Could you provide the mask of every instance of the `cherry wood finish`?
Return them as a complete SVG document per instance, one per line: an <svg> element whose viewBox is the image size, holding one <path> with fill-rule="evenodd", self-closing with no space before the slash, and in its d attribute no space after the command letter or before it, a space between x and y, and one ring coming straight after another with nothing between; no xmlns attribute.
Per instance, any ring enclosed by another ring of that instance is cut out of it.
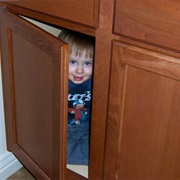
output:
<svg viewBox="0 0 180 180"><path fill-rule="evenodd" d="M94 117L92 112L93 120L96 123L92 124L91 129L93 129L93 132L91 132L91 146L93 146L94 151L90 151L90 167L91 171L89 175L90 179L92 175L92 179L97 178L101 179L103 175L103 165L104 149L105 135L106 111L107 107L108 79L108 70L106 75L106 82L103 73L100 75L98 74L93 77L98 81L96 82L100 82L104 81L103 88L104 90L103 97L101 89L94 90L93 95L97 94L96 97L102 97L100 101L98 101L98 104L102 107L98 110L99 115ZM60 27L67 28L95 36L95 32L96 31L91 28L70 22L64 20L64 21L59 18L45 14L47 13L45 12L41 14L38 12L34 12L33 10L26 8L20 8L19 9L20 5L15 7L13 2L4 2L4 6L9 10L15 14L18 14L27 16L38 20L42 20L49 23L50 22L51 24L60 25ZM97 62L98 66L97 65L98 69L102 69L103 66L105 71L110 69L109 68L108 63L104 63L105 58L108 62L110 58L110 51L111 45L110 41L110 37L109 35L107 39L108 41L106 42L108 46L104 49L106 53L101 52L101 56L96 56L99 58ZM105 8L107 3L108 2L110 5L110 1L109 1L103 1L104 6ZM74 174L74 173L67 170L68 177L71 177L70 173ZM101 39L100 37L98 41L98 46L102 46L101 42L100 44ZM99 34L105 30L105 26L104 28L103 25L100 32L99 30ZM112 1L111 4L110 8L112 9L113 5ZM98 111L94 108L92 108L92 111L95 110L95 112ZM103 22L104 17L102 15L101 18ZM110 19L109 16L106 16L106 19ZM95 81L93 82L97 84L97 87L99 87L99 83L98 85ZM105 15L105 11L104 8L102 9ZM79 176L75 177L81 178L83 178ZM96 1L96 4L98 4L98 1ZM94 103L97 103L97 101L94 101ZM112 10L110 12L112 15ZM109 30L108 34L111 31ZM98 145L96 146L97 141ZM107 25L106 27L108 27L108 23ZM103 36L103 38L105 37L107 36ZM100 127L101 125L101 128L97 128ZM101 115L100 117L98 116Z"/></svg>
<svg viewBox="0 0 180 180"><path fill-rule="evenodd" d="M45 13L51 16L53 16L61 18L66 20L75 22L92 27L96 27L97 25L98 6L97 1L91 0L51 0L53 1L45 0L34 1L30 0L19 0L19 1L11 3L12 4L19 6L19 7L28 9L31 11L37 11L40 13Z"/></svg>
<svg viewBox="0 0 180 180"><path fill-rule="evenodd" d="M40 0L36 1L28 0L18 0L20 1L9 2L11 3L5 2L4 1L4 6L8 7L8 9L10 9L15 13L26 15L30 17L44 21L50 23L55 24L72 29L73 26L75 31L76 29L81 30L82 28L87 30L90 34L92 30L98 27L99 4L99 1L95 0L55 0L51 1L47 0ZM56 18L56 21L53 21L54 18Z"/></svg>
<svg viewBox="0 0 180 180"><path fill-rule="evenodd" d="M7 130L8 147L33 174L39 179L64 179L66 175L66 129L67 125L66 121L67 117L67 84L68 80L67 76L68 68L68 45L58 40L52 36L22 20L22 19L6 11L1 9L1 20L2 56L3 86L6 124Z"/></svg>
<svg viewBox="0 0 180 180"><path fill-rule="evenodd" d="M90 151L89 179L149 179L153 180L160 179L179 179L180 160L179 153L180 147L179 140L179 124L178 120L180 115L178 111L180 96L179 91L179 61L180 57L179 50L179 37L180 33L179 29L179 1L153 2L149 0L134 2L130 0L125 1L103 0L77 1L68 0L68 1L40 1L20 0L16 2L4 2L3 5L13 14L26 16L47 23L63 28L70 29L96 37L93 83L92 115L91 124ZM71 171L66 169L66 179L84 179ZM65 150L60 152L59 159L64 158ZM33 38L37 39L36 33L32 30ZM30 45L29 48L35 51ZM36 65L41 66L41 62ZM61 2L65 3L62 7ZM63 137L62 133L59 137ZM60 172L64 172L61 168Z"/></svg>
<svg viewBox="0 0 180 180"><path fill-rule="evenodd" d="M89 179L102 179L104 174L103 170L104 166L103 161L104 163L104 149L105 141L106 127L106 123L108 104L108 99L109 77L110 66L111 50L111 39L116 38L112 33L112 22L114 3L113 5L113 0L104 0L101 2L100 13L99 27L96 32L96 41L94 66L93 85L93 92L92 109L91 132L90 155L89 175Z"/></svg>
<svg viewBox="0 0 180 180"><path fill-rule="evenodd" d="M180 105L180 70L179 58L176 58L145 49L140 48L135 46L119 42L113 42L113 49L111 67L110 92L109 97L108 119L106 144L105 165L105 179L179 179L180 177L180 140L179 142L180 134L179 130L180 128L180 113L179 109Z"/></svg>
<svg viewBox="0 0 180 180"><path fill-rule="evenodd" d="M70 179L74 180L73 179L83 180L87 180L85 177L81 176L74 172L68 169L67 170L67 175L66 173L67 180L72 180Z"/></svg>
<svg viewBox="0 0 180 180"><path fill-rule="evenodd" d="M180 51L180 2L175 0L167 1L137 0L135 3L134 0L116 0L115 11L114 26L113 30L115 34L126 36L133 38L163 46L172 49Z"/></svg>

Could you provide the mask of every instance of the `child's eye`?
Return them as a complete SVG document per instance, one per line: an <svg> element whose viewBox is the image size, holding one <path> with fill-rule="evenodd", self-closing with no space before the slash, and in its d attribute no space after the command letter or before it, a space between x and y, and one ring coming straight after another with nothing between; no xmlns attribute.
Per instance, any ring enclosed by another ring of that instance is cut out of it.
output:
<svg viewBox="0 0 180 180"><path fill-rule="evenodd" d="M76 61L72 60L70 60L69 63L72 64L76 64Z"/></svg>
<svg viewBox="0 0 180 180"><path fill-rule="evenodd" d="M87 66L91 66L92 64L92 62L85 62L84 64Z"/></svg>

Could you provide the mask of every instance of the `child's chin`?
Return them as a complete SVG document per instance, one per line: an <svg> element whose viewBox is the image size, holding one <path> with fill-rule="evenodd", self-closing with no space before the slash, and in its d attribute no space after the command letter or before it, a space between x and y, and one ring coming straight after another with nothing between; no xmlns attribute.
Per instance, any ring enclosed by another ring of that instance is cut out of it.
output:
<svg viewBox="0 0 180 180"><path fill-rule="evenodd" d="M85 81L73 81L74 84L81 84Z"/></svg>

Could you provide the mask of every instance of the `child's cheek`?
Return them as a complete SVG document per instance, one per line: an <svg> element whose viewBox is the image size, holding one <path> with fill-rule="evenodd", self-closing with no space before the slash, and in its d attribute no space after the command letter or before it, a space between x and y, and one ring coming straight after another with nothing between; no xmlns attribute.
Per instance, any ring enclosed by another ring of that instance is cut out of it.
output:
<svg viewBox="0 0 180 180"><path fill-rule="evenodd" d="M71 64L69 64L69 72L73 72L74 68L75 69L73 65Z"/></svg>

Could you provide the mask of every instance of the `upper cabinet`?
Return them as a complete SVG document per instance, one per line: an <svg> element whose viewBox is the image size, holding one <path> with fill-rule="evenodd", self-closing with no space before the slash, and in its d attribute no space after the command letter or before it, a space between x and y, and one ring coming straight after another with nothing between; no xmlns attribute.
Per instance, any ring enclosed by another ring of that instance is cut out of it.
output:
<svg viewBox="0 0 180 180"><path fill-rule="evenodd" d="M115 6L115 14L114 25L113 30L115 34L126 36L148 42L164 46L173 49L180 50L180 2L175 0L169 1L165 1L139 0L134 2L133 0L117 0Z"/></svg>
<svg viewBox="0 0 180 180"><path fill-rule="evenodd" d="M8 3L8 2L4 3L4 6L7 6L10 10L13 6L13 11L15 11L20 14L28 15L33 17L34 15L38 13L40 19L44 17L49 17L45 19L42 20L46 21L51 18L58 18L57 22L53 21L53 19L51 23L55 24L59 21L64 21L64 23L68 24L68 22L73 24L74 23L96 29L98 25L98 9L99 1L95 0L51 0L53 1L45 0L34 1L30 0L18 0L20 1L16 1Z"/></svg>

